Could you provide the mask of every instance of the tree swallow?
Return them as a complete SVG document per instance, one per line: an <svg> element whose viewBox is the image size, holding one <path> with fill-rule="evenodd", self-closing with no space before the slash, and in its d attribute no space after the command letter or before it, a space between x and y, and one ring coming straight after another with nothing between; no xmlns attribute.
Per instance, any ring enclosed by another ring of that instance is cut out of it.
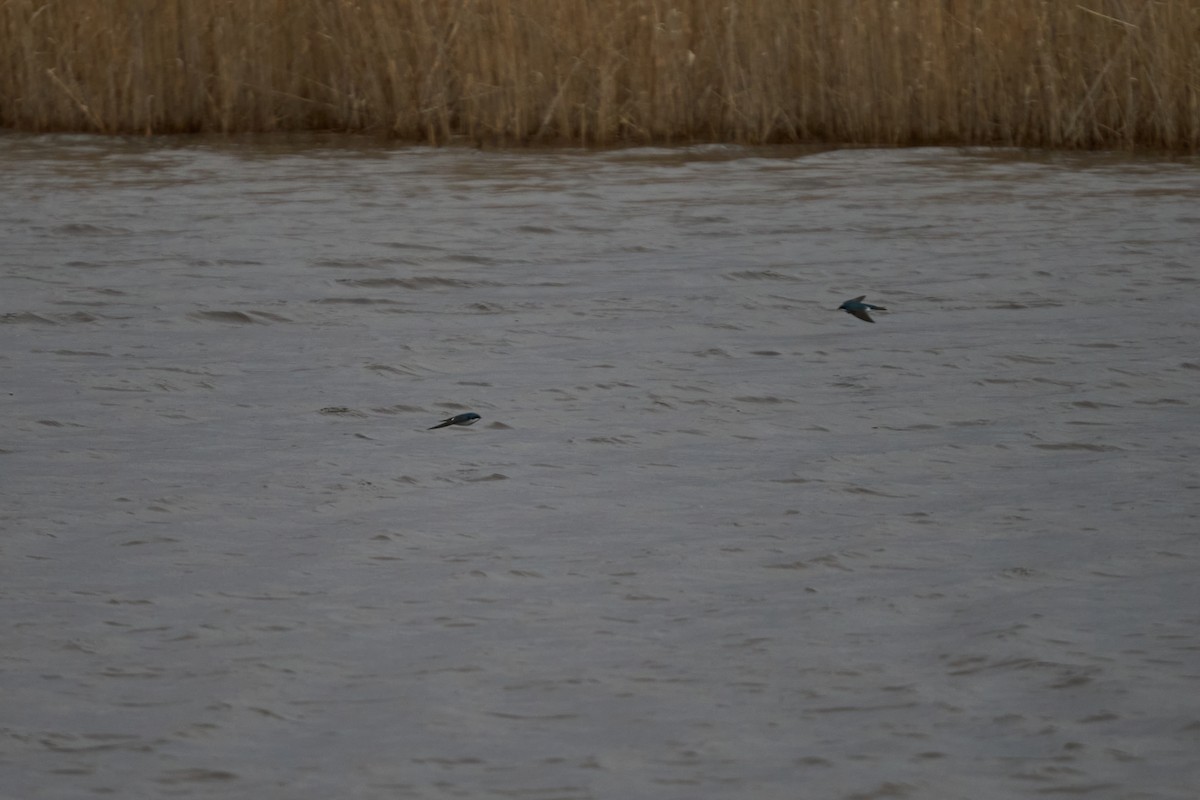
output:
<svg viewBox="0 0 1200 800"><path fill-rule="evenodd" d="M478 422L481 418L479 414L472 412L466 412L448 418L436 425L428 429L431 430L453 425L458 426L468 426Z"/></svg>
<svg viewBox="0 0 1200 800"><path fill-rule="evenodd" d="M852 315L866 322L874 323L874 320L868 315L868 310L888 310L884 307L870 304L863 302L865 295L844 302L838 309L843 310Z"/></svg>

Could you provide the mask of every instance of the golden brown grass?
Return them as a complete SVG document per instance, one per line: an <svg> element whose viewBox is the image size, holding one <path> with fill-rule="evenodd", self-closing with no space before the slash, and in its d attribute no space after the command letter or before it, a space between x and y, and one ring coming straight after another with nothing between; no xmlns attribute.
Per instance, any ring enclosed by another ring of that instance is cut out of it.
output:
<svg viewBox="0 0 1200 800"><path fill-rule="evenodd" d="M1200 0L619 0L0 0L0 126L24 130L142 133L332 130L375 132L408 141L595 144L706 141L753 143L993 144L1046 147L1200 149Z"/></svg>

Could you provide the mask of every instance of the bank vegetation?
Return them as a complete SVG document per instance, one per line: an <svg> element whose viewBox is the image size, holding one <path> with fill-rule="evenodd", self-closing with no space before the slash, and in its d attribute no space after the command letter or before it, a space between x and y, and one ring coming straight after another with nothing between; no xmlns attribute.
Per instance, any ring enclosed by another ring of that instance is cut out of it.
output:
<svg viewBox="0 0 1200 800"><path fill-rule="evenodd" d="M743 143L973 144L1065 148L1200 150L1200 0L461 0L0 0L0 127L19 130L151 134L191 132L354 131L425 143L604 145L712 141Z"/></svg>

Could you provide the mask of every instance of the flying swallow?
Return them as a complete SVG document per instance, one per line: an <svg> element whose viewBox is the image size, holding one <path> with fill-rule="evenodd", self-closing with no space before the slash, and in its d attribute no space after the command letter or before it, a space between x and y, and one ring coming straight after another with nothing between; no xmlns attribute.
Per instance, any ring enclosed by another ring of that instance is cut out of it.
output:
<svg viewBox="0 0 1200 800"><path fill-rule="evenodd" d="M472 412L466 412L448 418L436 425L428 429L431 430L449 426L468 426L478 422L481 418L479 414Z"/></svg>
<svg viewBox="0 0 1200 800"><path fill-rule="evenodd" d="M874 323L874 320L868 315L868 310L888 310L884 307L870 304L863 302L865 295L844 302L838 309L843 310L852 315L866 322Z"/></svg>

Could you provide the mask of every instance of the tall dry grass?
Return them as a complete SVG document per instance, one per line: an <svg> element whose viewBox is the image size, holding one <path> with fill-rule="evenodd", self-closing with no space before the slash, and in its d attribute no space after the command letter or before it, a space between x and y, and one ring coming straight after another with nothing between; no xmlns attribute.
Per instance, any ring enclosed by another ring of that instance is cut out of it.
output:
<svg viewBox="0 0 1200 800"><path fill-rule="evenodd" d="M522 0L0 0L0 126L14 129L143 133L326 130L371 131L406 140L592 144L700 141L910 144L969 143L1051 147L1200 149L1200 0Z"/></svg>

